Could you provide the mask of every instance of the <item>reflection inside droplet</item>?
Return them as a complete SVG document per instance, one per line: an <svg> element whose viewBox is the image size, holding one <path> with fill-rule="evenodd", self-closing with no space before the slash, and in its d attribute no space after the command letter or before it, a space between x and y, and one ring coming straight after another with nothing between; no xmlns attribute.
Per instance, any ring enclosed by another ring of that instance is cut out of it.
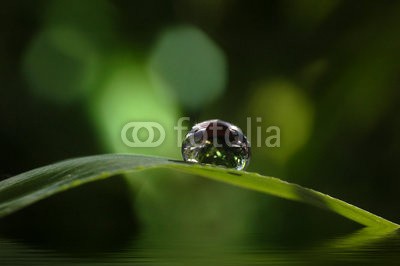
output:
<svg viewBox="0 0 400 266"><path fill-rule="evenodd" d="M234 168L238 170L243 170L248 166L250 158L250 147L246 137L239 128L225 121L215 119L202 122L193 126L191 130L186 136L182 146L182 155L184 160L190 162L224 166L230 168Z"/></svg>

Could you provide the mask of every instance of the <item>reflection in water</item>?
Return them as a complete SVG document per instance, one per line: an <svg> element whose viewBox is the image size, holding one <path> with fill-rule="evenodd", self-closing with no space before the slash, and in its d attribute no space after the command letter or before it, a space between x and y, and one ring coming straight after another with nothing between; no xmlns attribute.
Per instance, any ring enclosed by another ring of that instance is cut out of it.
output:
<svg viewBox="0 0 400 266"><path fill-rule="evenodd" d="M318 265L397 265L400 257L400 236L398 232L386 235L381 239L379 232L374 235L372 230L361 230L355 234L319 243L315 247L302 250L282 247L257 246L241 244L221 245L211 239L191 240L185 240L171 239L167 241L158 239L156 235L143 236L132 241L130 247L115 251L102 253L84 257L36 248L15 240L0 238L0 265L64 265L77 263L87 265L107 265L144 264L155 265L159 264L166 265L291 265L295 264ZM338 245L345 242L347 245Z"/></svg>

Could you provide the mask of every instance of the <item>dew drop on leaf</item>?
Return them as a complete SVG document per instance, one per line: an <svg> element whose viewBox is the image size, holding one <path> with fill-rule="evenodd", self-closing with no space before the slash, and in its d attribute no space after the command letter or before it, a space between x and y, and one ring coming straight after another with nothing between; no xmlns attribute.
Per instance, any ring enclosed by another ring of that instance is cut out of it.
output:
<svg viewBox="0 0 400 266"><path fill-rule="evenodd" d="M184 160L188 162L223 166L229 168L233 168L239 170L243 170L248 166L250 159L250 145L241 129L234 125L221 120L213 119L215 120L208 120L194 125L183 141L182 148L182 155Z"/></svg>

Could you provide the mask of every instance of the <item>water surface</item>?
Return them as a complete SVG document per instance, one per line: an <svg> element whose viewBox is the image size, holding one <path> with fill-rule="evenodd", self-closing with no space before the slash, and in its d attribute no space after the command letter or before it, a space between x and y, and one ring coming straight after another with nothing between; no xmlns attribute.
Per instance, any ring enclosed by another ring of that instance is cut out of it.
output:
<svg viewBox="0 0 400 266"><path fill-rule="evenodd" d="M0 265L72 265L76 264L91 265L400 265L400 238L397 232L384 236L368 231L362 230L352 234L323 240L306 247L299 246L293 247L289 245L256 244L236 242L221 244L215 239L163 239L155 235L141 236L131 240L129 244L125 247L114 250L89 253L77 253L47 248L20 240L5 238L0 238Z"/></svg>

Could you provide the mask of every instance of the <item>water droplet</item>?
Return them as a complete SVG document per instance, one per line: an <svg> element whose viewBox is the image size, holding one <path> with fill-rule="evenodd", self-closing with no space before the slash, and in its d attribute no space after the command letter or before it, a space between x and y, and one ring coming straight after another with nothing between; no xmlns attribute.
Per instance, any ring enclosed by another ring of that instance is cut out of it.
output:
<svg viewBox="0 0 400 266"><path fill-rule="evenodd" d="M250 147L246 137L240 129L234 125L224 121L215 119L216 120L208 120L194 125L191 130L186 136L182 146L182 155L184 160L189 162L224 166L230 168L234 168L238 170L243 170L248 166L250 159Z"/></svg>

